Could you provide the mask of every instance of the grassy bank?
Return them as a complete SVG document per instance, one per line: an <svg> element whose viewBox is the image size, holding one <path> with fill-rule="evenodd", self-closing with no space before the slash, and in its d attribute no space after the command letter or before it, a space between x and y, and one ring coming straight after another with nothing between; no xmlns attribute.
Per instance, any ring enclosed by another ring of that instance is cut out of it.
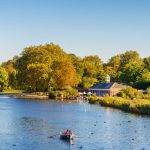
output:
<svg viewBox="0 0 150 150"><path fill-rule="evenodd" d="M94 104L99 104L103 106L107 106L120 109L124 111L135 113L141 114L150 115L150 100L139 99L129 100L131 99L126 99L118 97L109 97L111 96L103 97L92 96L90 97L89 98L89 103Z"/></svg>

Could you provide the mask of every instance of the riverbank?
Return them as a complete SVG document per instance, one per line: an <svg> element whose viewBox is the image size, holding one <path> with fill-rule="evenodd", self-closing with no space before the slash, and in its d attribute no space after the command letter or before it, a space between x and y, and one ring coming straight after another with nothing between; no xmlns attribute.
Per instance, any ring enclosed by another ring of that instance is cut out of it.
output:
<svg viewBox="0 0 150 150"><path fill-rule="evenodd" d="M3 92L1 93L0 94L2 95L6 95L12 97L20 98L29 99L37 99L44 100L49 99L49 98L48 94L44 93L46 94L41 93L43 94L39 93L29 93L15 92Z"/></svg>
<svg viewBox="0 0 150 150"><path fill-rule="evenodd" d="M66 103L80 103L84 100L80 99L63 99L59 97L59 98L52 99L50 98L49 97L48 93L39 92L33 93L28 93L14 92L1 92L0 95L6 95L10 97L14 97L20 99L27 99L42 100L54 100L60 102L58 101L62 101Z"/></svg>
<svg viewBox="0 0 150 150"><path fill-rule="evenodd" d="M119 97L109 97L111 96L103 97L102 97L93 96L89 97L89 103L92 104L99 104L103 106L107 106L120 109L124 111L130 112L133 113L148 115L150 115L150 100L140 99L133 99L135 100L126 99Z"/></svg>

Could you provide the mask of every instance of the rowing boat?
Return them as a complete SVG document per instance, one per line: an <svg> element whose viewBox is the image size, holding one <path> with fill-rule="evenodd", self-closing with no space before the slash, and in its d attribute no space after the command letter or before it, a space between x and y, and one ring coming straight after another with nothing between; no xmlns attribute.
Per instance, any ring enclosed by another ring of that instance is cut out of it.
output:
<svg viewBox="0 0 150 150"><path fill-rule="evenodd" d="M65 134L64 132L60 132L60 138L64 140L72 140L74 137L72 133L70 134Z"/></svg>

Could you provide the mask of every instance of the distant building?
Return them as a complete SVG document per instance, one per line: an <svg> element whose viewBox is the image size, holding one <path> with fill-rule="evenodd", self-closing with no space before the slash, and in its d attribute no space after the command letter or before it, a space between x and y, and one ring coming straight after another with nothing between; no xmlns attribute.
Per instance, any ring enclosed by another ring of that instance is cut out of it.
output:
<svg viewBox="0 0 150 150"><path fill-rule="evenodd" d="M92 92L90 93L95 94L98 96L102 96L102 97L107 95L112 96L119 92L120 90L125 88L128 86L115 82L110 82L110 77L108 74L105 79L105 82L101 82L95 85L88 89L88 92Z"/></svg>

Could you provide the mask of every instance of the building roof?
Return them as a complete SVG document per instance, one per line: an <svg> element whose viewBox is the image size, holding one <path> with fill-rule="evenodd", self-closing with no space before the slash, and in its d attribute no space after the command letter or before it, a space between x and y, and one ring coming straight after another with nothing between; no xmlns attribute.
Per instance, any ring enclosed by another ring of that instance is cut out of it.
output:
<svg viewBox="0 0 150 150"><path fill-rule="evenodd" d="M101 82L91 87L90 89L110 89L113 85L115 82L105 83L106 82Z"/></svg>
<svg viewBox="0 0 150 150"><path fill-rule="evenodd" d="M109 89L117 90L125 88L127 88L127 85L121 84L123 83L111 82L107 83L105 82L101 82L95 85L88 89L94 89L99 90L97 89L104 90L111 90Z"/></svg>

